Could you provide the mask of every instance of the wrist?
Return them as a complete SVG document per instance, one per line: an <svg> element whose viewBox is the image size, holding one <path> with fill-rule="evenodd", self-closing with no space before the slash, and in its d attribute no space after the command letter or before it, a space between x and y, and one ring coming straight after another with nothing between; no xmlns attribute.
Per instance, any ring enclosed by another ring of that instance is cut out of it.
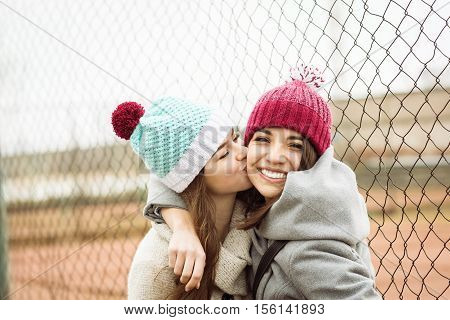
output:
<svg viewBox="0 0 450 320"><path fill-rule="evenodd" d="M190 231L195 230L195 228L192 221L189 219L181 218L183 219L179 219L172 224L173 230L174 231Z"/></svg>
<svg viewBox="0 0 450 320"><path fill-rule="evenodd" d="M195 230L194 224L191 216L189 212L183 209L171 208L161 208L161 214L163 218L169 226L173 231L190 231Z"/></svg>

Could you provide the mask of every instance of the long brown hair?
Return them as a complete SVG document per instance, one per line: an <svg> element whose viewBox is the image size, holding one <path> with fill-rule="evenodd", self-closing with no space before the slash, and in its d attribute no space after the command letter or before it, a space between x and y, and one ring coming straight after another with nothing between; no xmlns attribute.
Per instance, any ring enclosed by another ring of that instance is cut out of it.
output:
<svg viewBox="0 0 450 320"><path fill-rule="evenodd" d="M219 254L220 246L219 238L217 230L215 226L215 214L216 209L213 200L208 191L203 174L201 172L186 189L180 194L187 204L189 212L192 214L196 231L205 252L206 256L205 266L199 289L195 289L185 292L185 285L177 281L177 285L173 292L169 293L168 299L183 300L207 300L211 298L212 290L214 283L216 266Z"/></svg>
<svg viewBox="0 0 450 320"><path fill-rule="evenodd" d="M273 204L278 200L279 196L270 200L266 201L264 197L254 187L237 195L237 196L247 204L247 212L246 217L237 228L247 230L259 225ZM303 138L303 147L302 158L301 158L299 171L307 170L313 167L318 158L317 152L307 138Z"/></svg>

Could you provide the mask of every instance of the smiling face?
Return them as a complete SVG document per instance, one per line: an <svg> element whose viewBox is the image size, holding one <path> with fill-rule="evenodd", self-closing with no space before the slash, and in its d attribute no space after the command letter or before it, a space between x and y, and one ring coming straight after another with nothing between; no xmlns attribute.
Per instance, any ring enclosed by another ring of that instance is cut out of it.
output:
<svg viewBox="0 0 450 320"><path fill-rule="evenodd" d="M255 187L267 200L272 199L280 195L283 190L288 172L299 170L303 153L303 138L301 134L293 130L275 127L261 129L255 132L248 145L247 160L247 172L250 180Z"/></svg>
<svg viewBox="0 0 450 320"><path fill-rule="evenodd" d="M236 130L232 130L225 140L205 166L203 172L205 176L205 181L208 188L212 194L223 195L243 191L249 189L252 185L247 175L246 166L246 161L247 149L243 144L243 142Z"/></svg>

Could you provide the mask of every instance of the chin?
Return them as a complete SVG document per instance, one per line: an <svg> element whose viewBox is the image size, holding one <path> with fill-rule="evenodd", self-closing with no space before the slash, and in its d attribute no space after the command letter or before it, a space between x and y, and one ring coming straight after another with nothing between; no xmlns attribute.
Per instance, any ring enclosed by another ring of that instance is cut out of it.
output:
<svg viewBox="0 0 450 320"><path fill-rule="evenodd" d="M256 176L252 176L252 179L250 179L253 185L259 192L263 197L267 199L274 198L280 196L285 186L281 187L273 185L274 184L267 183L260 178Z"/></svg>
<svg viewBox="0 0 450 320"><path fill-rule="evenodd" d="M264 183L258 182L260 183L256 182L254 185L256 189L260 192L263 197L267 199L274 198L280 196L283 190L284 189L273 186L268 185Z"/></svg>
<svg viewBox="0 0 450 320"><path fill-rule="evenodd" d="M258 188L258 191L265 197L263 198L270 199L275 198L281 195L281 191L279 190L259 190Z"/></svg>

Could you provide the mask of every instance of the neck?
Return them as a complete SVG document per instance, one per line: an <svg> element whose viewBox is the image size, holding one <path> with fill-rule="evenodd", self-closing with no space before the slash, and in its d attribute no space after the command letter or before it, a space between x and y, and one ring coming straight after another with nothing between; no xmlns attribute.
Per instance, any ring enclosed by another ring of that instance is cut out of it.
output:
<svg viewBox="0 0 450 320"><path fill-rule="evenodd" d="M217 229L220 241L222 242L227 234L228 233L234 206L236 198L236 193L224 195L211 195L214 202L216 210L215 221L216 229Z"/></svg>

